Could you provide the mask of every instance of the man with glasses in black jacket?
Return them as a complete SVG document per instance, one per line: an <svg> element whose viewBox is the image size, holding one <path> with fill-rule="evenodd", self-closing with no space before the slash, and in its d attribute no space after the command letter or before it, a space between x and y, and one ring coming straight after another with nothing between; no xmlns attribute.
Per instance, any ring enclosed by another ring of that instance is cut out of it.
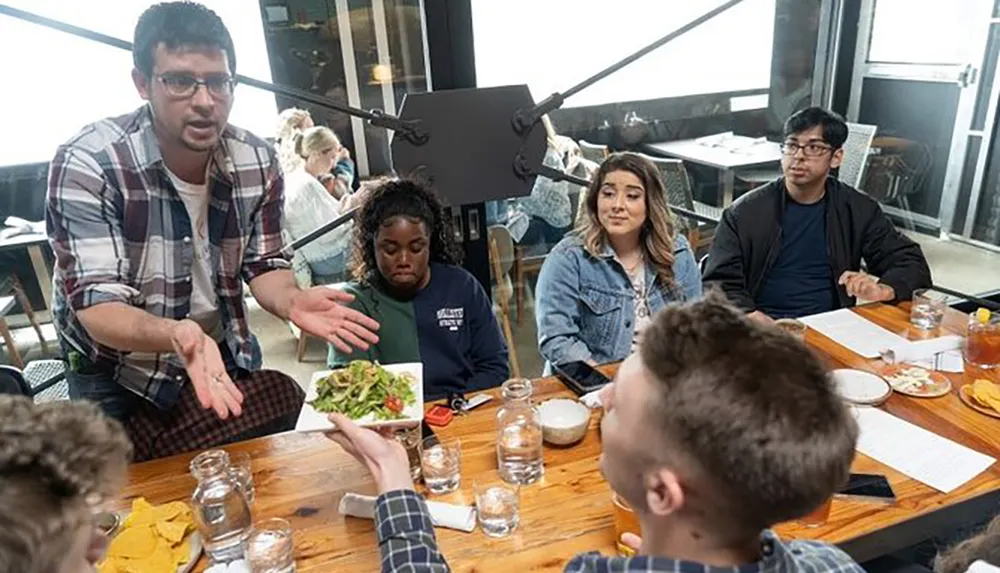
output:
<svg viewBox="0 0 1000 573"><path fill-rule="evenodd" d="M895 229L875 200L829 175L831 170L840 167L849 130L841 116L814 106L794 114L785 122L782 165L783 177L746 194L725 210L708 257L703 279L707 287L721 287L730 300L758 319L794 318L850 306L858 299L887 302L909 299L915 289L932 286L930 270L919 245Z"/></svg>

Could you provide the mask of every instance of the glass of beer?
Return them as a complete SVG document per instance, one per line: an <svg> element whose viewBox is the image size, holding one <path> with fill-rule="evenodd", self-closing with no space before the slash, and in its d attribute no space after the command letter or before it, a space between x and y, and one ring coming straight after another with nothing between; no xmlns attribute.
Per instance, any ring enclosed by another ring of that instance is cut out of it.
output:
<svg viewBox="0 0 1000 573"><path fill-rule="evenodd" d="M612 492L612 499L614 507L614 519L616 540L616 544L619 554L624 557L634 557L636 553L632 548L625 546L622 542L622 534L629 533L636 535L640 535L640 527L637 515L627 502L616 493Z"/></svg>
<svg viewBox="0 0 1000 573"><path fill-rule="evenodd" d="M818 527L826 524L829 518L833 498L831 497L819 506L809 514L799 519L800 523L808 527Z"/></svg>
<svg viewBox="0 0 1000 573"><path fill-rule="evenodd" d="M981 307L974 313L970 314L965 351L965 360L969 364L982 369L990 369L1000 366L1000 313L990 311Z"/></svg>

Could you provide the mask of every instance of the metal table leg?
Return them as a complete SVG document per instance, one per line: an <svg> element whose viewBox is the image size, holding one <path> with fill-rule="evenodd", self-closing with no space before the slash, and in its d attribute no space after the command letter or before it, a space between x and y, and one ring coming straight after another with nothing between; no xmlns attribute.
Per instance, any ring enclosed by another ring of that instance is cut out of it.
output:
<svg viewBox="0 0 1000 573"><path fill-rule="evenodd" d="M718 206L724 208L728 206L733 202L735 182L735 171L732 169L721 169L719 175L719 189Z"/></svg>

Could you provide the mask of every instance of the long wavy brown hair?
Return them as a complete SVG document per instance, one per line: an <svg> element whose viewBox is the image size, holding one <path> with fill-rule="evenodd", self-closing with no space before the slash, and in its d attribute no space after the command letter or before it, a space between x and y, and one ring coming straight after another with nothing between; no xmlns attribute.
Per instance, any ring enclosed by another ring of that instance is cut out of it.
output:
<svg viewBox="0 0 1000 573"><path fill-rule="evenodd" d="M666 191L656 166L646 158L634 153L616 153L605 159L592 179L585 196L585 212L578 218L574 231L580 238L586 251L594 257L599 257L608 243L608 236L598 217L597 207L600 190L607 175L615 171L627 171L639 178L645 190L646 220L641 228L640 243L645 258L654 268L658 282L662 287L673 288L674 238L673 217L668 205Z"/></svg>

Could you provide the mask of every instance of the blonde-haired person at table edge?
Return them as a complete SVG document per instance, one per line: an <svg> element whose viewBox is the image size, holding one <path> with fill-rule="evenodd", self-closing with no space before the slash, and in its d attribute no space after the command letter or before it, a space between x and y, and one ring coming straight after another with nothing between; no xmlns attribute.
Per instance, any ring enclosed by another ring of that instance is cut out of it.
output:
<svg viewBox="0 0 1000 573"><path fill-rule="evenodd" d="M941 553L934 562L934 573L963 573L967 571L974 573L1000 573L1000 514L988 526L985 531L968 539Z"/></svg>
<svg viewBox="0 0 1000 573"><path fill-rule="evenodd" d="M621 361L632 352L652 314L671 303L695 299L701 296L702 286L699 269L686 237L675 233L665 190L657 168L648 160L636 154L622 153L610 156L600 166L586 192L584 213L579 217L574 232L558 243L547 256L542 266L535 291L536 315L540 353L546 361L546 374L551 373L553 366L581 361L598 364Z"/></svg>
<svg viewBox="0 0 1000 573"><path fill-rule="evenodd" d="M603 395L600 468L610 485L637 512L642 542L636 557L613 557L591 552L567 558L567 573L830 573L861 573L861 569L849 556L834 546L812 541L781 541L769 527L806 515L829 499L847 481L859 430L847 408L836 393L821 361L802 343L748 319L714 295L707 300L668 307L654 317L638 350L621 365L614 382ZM450 570L437 544L425 499L414 491L406 452L397 441L359 427L342 416L330 416L340 431L329 436L370 469L378 490L374 525L381 553L383 572L442 573ZM524 507L521 524L526 539L538 525L524 519L536 513ZM612 500L607 498L607 512L612 513Z"/></svg>
<svg viewBox="0 0 1000 573"><path fill-rule="evenodd" d="M124 424L140 461L293 429L305 395L300 386L287 375L262 368L261 348L249 326L244 284L264 310L334 344L364 348L377 341L377 322L342 305L352 298L326 287L301 289L296 285L281 231L285 183L272 144L227 122L234 102L235 55L232 38L218 14L195 2L165 2L150 7L138 19L133 46L133 81L145 104L129 114L94 122L58 148L50 165L46 209L48 234L55 256L53 320L69 366L66 373L71 398L91 400Z"/></svg>
<svg viewBox="0 0 1000 573"><path fill-rule="evenodd" d="M364 202L369 193L367 186L354 195L349 192L350 184L353 179L353 163L346 169L341 158L343 148L333 131L325 127L320 126L310 128L295 136L295 152L305 160L301 167L285 174L284 227L294 242ZM352 234L352 223L347 223L329 232L302 248L301 252L309 266L312 276L312 284L330 284L344 280L346 254ZM328 192L320 182L320 177L330 173L332 168L338 170L338 186L346 188L338 198Z"/></svg>
<svg viewBox="0 0 1000 573"><path fill-rule="evenodd" d="M0 573L93 573L95 565L102 559L109 539L94 526L94 514L104 503L114 501L125 483L131 446L120 424L102 414L97 406L89 403L54 402L39 404L24 396L0 395Z"/></svg>
<svg viewBox="0 0 1000 573"><path fill-rule="evenodd" d="M782 166L783 176L740 197L724 211L708 256L704 276L705 287L720 286L730 300L759 320L795 318L851 306L859 299L875 303L910 299L915 289L931 286L931 273L919 245L896 229L875 200L829 174L843 162L849 127L839 115L814 106L790 116L784 126Z"/></svg>

